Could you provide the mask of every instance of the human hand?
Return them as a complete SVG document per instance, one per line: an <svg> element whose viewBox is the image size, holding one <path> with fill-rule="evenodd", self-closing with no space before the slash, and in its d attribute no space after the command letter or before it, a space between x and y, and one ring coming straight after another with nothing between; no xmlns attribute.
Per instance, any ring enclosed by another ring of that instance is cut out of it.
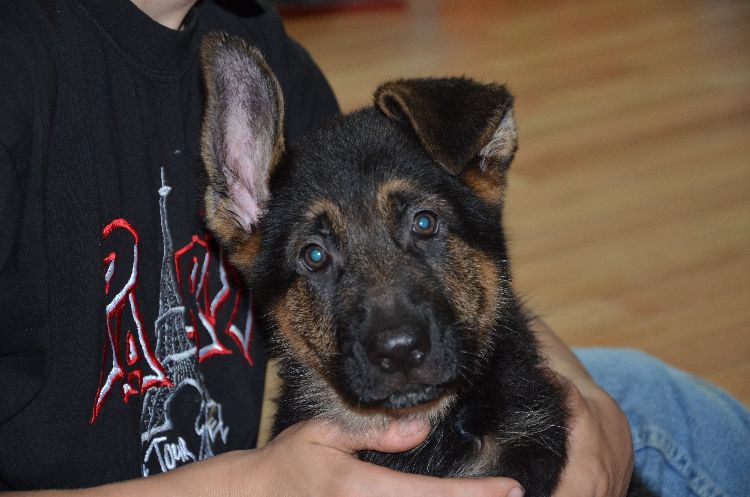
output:
<svg viewBox="0 0 750 497"><path fill-rule="evenodd" d="M607 393L595 383L582 364L572 352L544 322L537 320L533 327L552 370L556 372L567 393L567 402L571 413L568 443L568 461L553 497L622 497L626 494L632 475L634 459L629 423L621 409Z"/></svg>
<svg viewBox="0 0 750 497"><path fill-rule="evenodd" d="M415 447L425 439L429 431L428 425L412 422L394 423L382 433L365 433L349 434L323 421L308 421L290 427L257 452L263 468L261 480L255 484L269 489L268 493L258 493L252 495L301 495L335 497L418 496L505 497L522 497L520 485L514 480L508 478L456 479L431 477L402 473L361 461L355 455L358 450L375 450L385 452L401 452Z"/></svg>
<svg viewBox="0 0 750 497"><path fill-rule="evenodd" d="M568 461L553 497L623 497L627 492L633 469L634 460L629 424L623 413L607 393L596 386L584 386L580 388L571 381L562 377L567 384L568 404L571 414L568 448Z"/></svg>

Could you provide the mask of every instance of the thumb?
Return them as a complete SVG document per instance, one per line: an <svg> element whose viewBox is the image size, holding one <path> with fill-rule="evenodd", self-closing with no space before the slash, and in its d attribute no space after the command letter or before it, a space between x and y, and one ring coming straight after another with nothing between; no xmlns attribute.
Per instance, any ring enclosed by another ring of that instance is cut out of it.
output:
<svg viewBox="0 0 750 497"><path fill-rule="evenodd" d="M391 421L389 425L379 430L348 430L325 421L315 421L310 423L310 441L346 452L351 453L361 450L373 450L381 452L402 452L414 448L425 440L430 431L430 425L425 421L411 418Z"/></svg>

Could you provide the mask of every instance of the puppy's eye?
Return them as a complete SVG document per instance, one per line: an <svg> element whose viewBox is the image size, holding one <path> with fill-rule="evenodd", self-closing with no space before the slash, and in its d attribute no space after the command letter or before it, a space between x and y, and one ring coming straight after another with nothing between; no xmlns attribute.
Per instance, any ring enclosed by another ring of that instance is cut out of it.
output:
<svg viewBox="0 0 750 497"><path fill-rule="evenodd" d="M421 211L415 214L412 225L412 231L416 234L422 237L429 237L435 234L438 228L438 223L436 215L430 211Z"/></svg>
<svg viewBox="0 0 750 497"><path fill-rule="evenodd" d="M305 247L302 252L302 260L307 269L311 271L316 271L321 269L327 265L329 261L329 256L323 247L317 244L310 244Z"/></svg>

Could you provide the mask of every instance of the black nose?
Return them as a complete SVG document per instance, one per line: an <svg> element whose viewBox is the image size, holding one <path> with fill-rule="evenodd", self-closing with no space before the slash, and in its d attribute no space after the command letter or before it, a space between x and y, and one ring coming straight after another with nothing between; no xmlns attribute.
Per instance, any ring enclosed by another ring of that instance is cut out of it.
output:
<svg viewBox="0 0 750 497"><path fill-rule="evenodd" d="M429 334L427 330L418 326L410 325L405 325L398 327L372 333L367 344L367 352L370 362L385 372L392 373L400 370L405 372L418 366L423 362L430 348Z"/></svg>

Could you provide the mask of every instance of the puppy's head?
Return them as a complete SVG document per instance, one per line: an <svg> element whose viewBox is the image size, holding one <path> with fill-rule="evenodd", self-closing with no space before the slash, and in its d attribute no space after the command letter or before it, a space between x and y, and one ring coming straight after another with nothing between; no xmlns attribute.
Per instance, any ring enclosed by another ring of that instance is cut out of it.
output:
<svg viewBox="0 0 750 497"><path fill-rule="evenodd" d="M284 353L298 362L350 410L398 413L427 410L446 401L480 368L493 346L496 327L510 293L500 216L505 172L517 147L511 96L503 86L483 85L464 78L403 80L383 84L375 93L374 106L337 119L283 148L283 103L279 85L258 52L229 37L214 34L204 42L202 57L208 97L202 137L202 153L209 179L205 200L207 221L254 292L262 317Z"/></svg>

